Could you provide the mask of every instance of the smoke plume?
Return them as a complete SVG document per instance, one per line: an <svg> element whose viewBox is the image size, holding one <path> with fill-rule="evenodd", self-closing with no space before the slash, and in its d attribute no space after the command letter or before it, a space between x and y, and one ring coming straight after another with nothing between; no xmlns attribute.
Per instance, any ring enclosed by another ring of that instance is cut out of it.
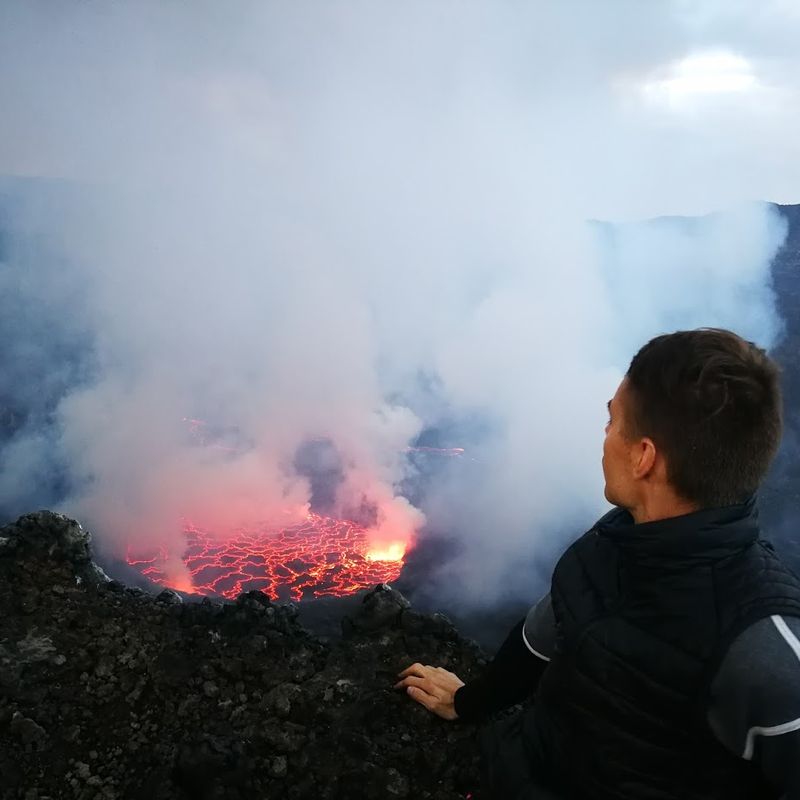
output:
<svg viewBox="0 0 800 800"><path fill-rule="evenodd" d="M344 0L338 3L6 4L0 11L0 190L0 324L4 339L0 466L0 507L7 516L54 502L92 528L107 553L166 542L179 554L182 518L221 530L255 521L296 519L323 494L327 512L364 518L376 547L437 531L457 539L459 551L436 569L432 591L441 599L489 602L504 593L535 594L541 586L517 567L548 559L603 509L600 455L605 406L636 348L656 333L699 325L728 326L767 347L781 334L769 285L769 264L786 231L764 200L789 201L798 182L795 39L800 19L780 3L765 3L755 24L738 3L372 3ZM425 477L406 451L428 440L466 453ZM319 471L332 476L327 491L314 486Z"/></svg>

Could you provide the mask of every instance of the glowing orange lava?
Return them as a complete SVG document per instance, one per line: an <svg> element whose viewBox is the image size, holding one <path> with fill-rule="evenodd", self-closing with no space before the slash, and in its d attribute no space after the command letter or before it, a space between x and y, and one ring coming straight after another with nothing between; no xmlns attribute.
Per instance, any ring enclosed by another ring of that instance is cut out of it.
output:
<svg viewBox="0 0 800 800"><path fill-rule="evenodd" d="M188 592L233 599L245 591L260 590L274 598L299 600L304 597L341 596L397 579L403 566L404 546L396 543L370 551L367 529L353 522L334 519L311 513L303 524L281 529L267 528L235 531L230 537L218 538L190 523L185 524L186 547L181 557L189 572L191 585L175 585L182 582L168 576L169 555L162 547L151 553L135 553L129 547L126 561L155 583Z"/></svg>

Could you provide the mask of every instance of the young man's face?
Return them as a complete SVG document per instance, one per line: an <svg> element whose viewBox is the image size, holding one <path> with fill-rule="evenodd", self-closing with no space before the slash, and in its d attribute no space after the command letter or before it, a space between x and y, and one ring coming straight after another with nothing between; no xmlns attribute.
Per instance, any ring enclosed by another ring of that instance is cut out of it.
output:
<svg viewBox="0 0 800 800"><path fill-rule="evenodd" d="M627 508L633 507L635 485L632 476L631 448L632 444L625 435L625 413L628 400L627 379L623 379L609 403L609 420L605 429L602 464L605 481L605 497L611 504Z"/></svg>

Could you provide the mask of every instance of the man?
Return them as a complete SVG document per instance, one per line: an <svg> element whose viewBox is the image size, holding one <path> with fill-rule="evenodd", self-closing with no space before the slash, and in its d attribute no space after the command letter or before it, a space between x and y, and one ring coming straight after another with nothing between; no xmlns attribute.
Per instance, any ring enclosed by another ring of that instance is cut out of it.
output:
<svg viewBox="0 0 800 800"><path fill-rule="evenodd" d="M483 676L467 685L445 670L415 663L401 673L399 684L415 700L445 719L479 720L535 694L527 709L483 731L486 790L497 799L563 797L577 800L800 797L800 583L760 537L753 497L779 445L782 421L778 368L761 349L726 330L704 329L659 336L640 349L610 403L602 460L606 499L615 507L567 549L555 568L550 591L512 631Z"/></svg>

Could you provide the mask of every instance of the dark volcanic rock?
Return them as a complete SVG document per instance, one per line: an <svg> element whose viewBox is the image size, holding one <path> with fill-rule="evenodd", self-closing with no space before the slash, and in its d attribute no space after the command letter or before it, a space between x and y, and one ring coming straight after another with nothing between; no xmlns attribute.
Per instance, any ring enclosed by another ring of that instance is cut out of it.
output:
<svg viewBox="0 0 800 800"><path fill-rule="evenodd" d="M413 661L437 664L469 679L483 662L477 646L461 638L445 617L416 614L403 597L385 584L366 594L357 612L344 622L347 637L332 646L314 638L298 624L296 606L273 604L263 593L249 592L232 603L185 602L172 591L153 596L110 580L92 563L89 535L75 522L60 515L40 511L0 530L0 795L4 798L197 798L313 798L320 800L371 798L458 799L477 788L477 753L473 728L439 720L391 688L399 671Z"/></svg>

